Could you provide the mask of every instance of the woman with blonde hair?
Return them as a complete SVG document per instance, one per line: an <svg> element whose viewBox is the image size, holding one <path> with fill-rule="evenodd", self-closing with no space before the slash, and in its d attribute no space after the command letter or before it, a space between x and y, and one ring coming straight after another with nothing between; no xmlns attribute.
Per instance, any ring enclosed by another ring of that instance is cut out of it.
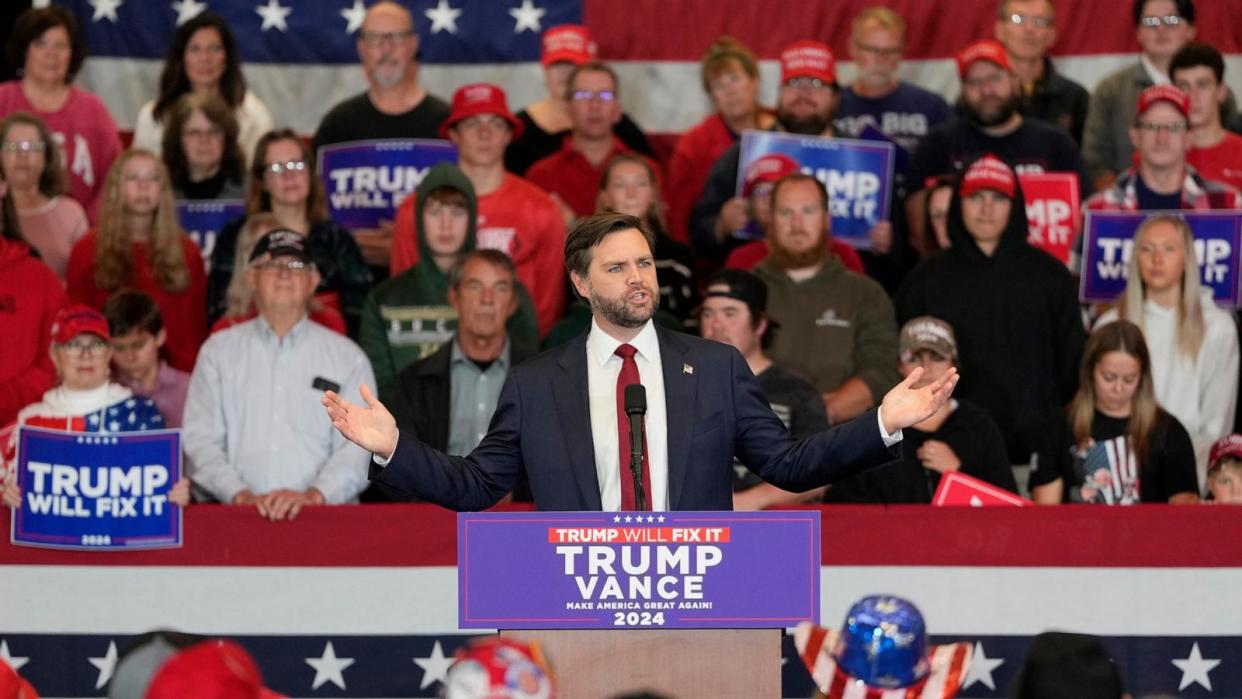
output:
<svg viewBox="0 0 1242 699"><path fill-rule="evenodd" d="M1199 490L1195 475L1194 454L1189 435L1176 417L1164 411L1157 402L1151 372L1151 361L1141 330L1132 322L1120 320L1098 327L1087 340L1080 368L1078 389L1068 408L1068 415L1045 431L1047 441L1039 450L1029 479L1033 498L1044 505L1065 502L1116 504L1164 502L1181 505L1198 502Z"/></svg>
<svg viewBox="0 0 1242 699"><path fill-rule="evenodd" d="M1239 346L1236 327L1230 315L1216 306L1210 289L1201 287L1192 231L1183 218L1173 215L1160 214L1147 218L1137 231L1128 267L1128 282L1116 308L1102 315L1097 326L1120 318L1133 322L1143 333L1150 352L1156 400L1185 426L1194 444L1199 487L1204 483L1209 452L1213 442L1231 432L1235 417L1239 366Z"/></svg>
<svg viewBox="0 0 1242 699"><path fill-rule="evenodd" d="M329 218L326 196L322 182L314 173L314 162L310 150L298 135L288 128L266 133L260 138L252 161L246 199L246 218L265 212L274 215L281 227L303 235L321 278L315 297L322 303L339 311L344 318L351 337L356 337L363 306L372 282L372 276L350 232ZM239 238L246 219L240 218L224 226L218 235L212 254L207 296L208 318L213 324L229 309L228 291L233 278Z"/></svg>
<svg viewBox="0 0 1242 699"><path fill-rule="evenodd" d="M200 249L178 224L168 172L161 161L149 151L131 148L118 158L106 177L98 225L75 245L69 259L67 271L68 292L70 299L101 310L111 294L126 286L142 291L156 299L169 337L165 348L170 366L192 372L199 347L206 336L206 277Z"/></svg>

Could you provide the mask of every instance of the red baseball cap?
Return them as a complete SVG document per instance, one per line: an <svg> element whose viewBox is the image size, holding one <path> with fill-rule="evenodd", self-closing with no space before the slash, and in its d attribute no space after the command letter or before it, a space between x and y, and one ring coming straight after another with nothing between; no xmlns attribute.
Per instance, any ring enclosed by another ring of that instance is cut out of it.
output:
<svg viewBox="0 0 1242 699"><path fill-rule="evenodd" d="M1209 466L1209 470L1215 467L1221 459L1228 458L1242 459L1242 434L1231 434L1216 441L1212 446L1210 451Z"/></svg>
<svg viewBox="0 0 1242 699"><path fill-rule="evenodd" d="M791 79L802 77L818 78L826 83L836 84L836 71L835 60L831 51L827 45L813 40L804 40L789 45L780 54L781 70L781 82L784 83Z"/></svg>
<svg viewBox="0 0 1242 699"><path fill-rule="evenodd" d="M450 668L444 683L450 696L466 699L556 699L556 682L537 642L524 642L502 637L492 637L475 641L466 648L457 650L457 659Z"/></svg>
<svg viewBox="0 0 1242 699"><path fill-rule="evenodd" d="M1189 119L1190 104L1188 95L1174 85L1153 85L1145 89L1139 95L1136 114L1140 116L1156 103L1162 101L1167 102L1179 111L1183 117Z"/></svg>
<svg viewBox="0 0 1242 699"><path fill-rule="evenodd" d="M568 62L578 66L596 59L597 46L586 26L567 24L550 28L542 35L542 65L547 66L559 62Z"/></svg>
<svg viewBox="0 0 1242 699"><path fill-rule="evenodd" d="M224 640L210 640L188 647L167 660L153 677L144 699L271 699L284 696L263 687L260 672L252 657L237 643Z"/></svg>
<svg viewBox="0 0 1242 699"><path fill-rule="evenodd" d="M87 333L95 334L106 341L110 341L109 325L105 316L100 312L83 304L71 304L61 309L54 319L51 331L53 343L60 344L67 343L80 334Z"/></svg>
<svg viewBox="0 0 1242 699"><path fill-rule="evenodd" d="M476 83L461 87L454 94L452 100L451 114L441 125L439 131L441 137L447 139L450 128L460 121L475 115L488 114L499 116L507 122L512 130L512 137L515 139L521 135L524 127L523 123L512 115L508 108L505 92L497 85L485 83Z"/></svg>
<svg viewBox="0 0 1242 699"><path fill-rule="evenodd" d="M970 44L961 50L956 56L960 79L964 79L967 72L972 65L979 61L987 61L997 65L1006 71L1012 72L1004 47L996 40L981 40Z"/></svg>
<svg viewBox="0 0 1242 699"><path fill-rule="evenodd" d="M966 197L983 190L991 190L996 191L1011 199L1015 196L1016 176L1013 170L1002 160L996 156L989 153L976 160L963 174L959 191L960 197Z"/></svg>
<svg viewBox="0 0 1242 699"><path fill-rule="evenodd" d="M0 660L0 699L39 699L39 696L33 686L2 660Z"/></svg>
<svg viewBox="0 0 1242 699"><path fill-rule="evenodd" d="M784 154L767 154L752 162L747 168L743 186L743 197L749 197L758 184L766 182L776 182L786 175L799 171L800 166L794 159Z"/></svg>

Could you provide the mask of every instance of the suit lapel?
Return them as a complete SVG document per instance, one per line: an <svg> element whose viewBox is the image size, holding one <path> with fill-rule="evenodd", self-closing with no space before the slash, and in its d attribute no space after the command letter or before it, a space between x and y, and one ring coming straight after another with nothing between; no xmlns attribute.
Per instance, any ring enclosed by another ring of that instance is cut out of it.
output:
<svg viewBox="0 0 1242 699"><path fill-rule="evenodd" d="M672 332L657 326L665 391L667 427L669 510L678 510L688 468L690 432L694 423L697 392L697 377L687 356L688 346Z"/></svg>
<svg viewBox="0 0 1242 699"><path fill-rule="evenodd" d="M589 406L586 343L585 333L565 346L558 363L562 373L554 377L552 390L567 454L586 510L599 511L602 507L596 468Z"/></svg>

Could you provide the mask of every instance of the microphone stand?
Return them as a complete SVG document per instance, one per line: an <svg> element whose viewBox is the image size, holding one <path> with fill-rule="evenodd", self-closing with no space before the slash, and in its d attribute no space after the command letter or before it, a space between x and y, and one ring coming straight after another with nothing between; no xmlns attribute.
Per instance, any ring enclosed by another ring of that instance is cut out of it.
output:
<svg viewBox="0 0 1242 699"><path fill-rule="evenodd" d="M636 509L643 512L648 510L642 475L644 445L643 412L631 410L628 413L630 432L630 470L633 477Z"/></svg>

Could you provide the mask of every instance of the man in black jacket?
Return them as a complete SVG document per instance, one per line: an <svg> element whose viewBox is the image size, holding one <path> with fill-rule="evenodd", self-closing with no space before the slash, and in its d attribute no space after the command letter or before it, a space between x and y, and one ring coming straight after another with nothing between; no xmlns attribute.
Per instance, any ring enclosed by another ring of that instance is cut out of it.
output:
<svg viewBox="0 0 1242 699"><path fill-rule="evenodd" d="M458 315L457 331L453 339L445 343L434 353L405 367L394 381L381 391L381 400L391 411L400 429L411 433L430 446L453 455L467 455L486 433L503 384L511 367L534 355L534 348L512 340L506 332L505 321L517 306L515 267L509 257L497 250L475 250L464 257L450 270L448 300ZM386 500L391 494L380 492L379 496Z"/></svg>

